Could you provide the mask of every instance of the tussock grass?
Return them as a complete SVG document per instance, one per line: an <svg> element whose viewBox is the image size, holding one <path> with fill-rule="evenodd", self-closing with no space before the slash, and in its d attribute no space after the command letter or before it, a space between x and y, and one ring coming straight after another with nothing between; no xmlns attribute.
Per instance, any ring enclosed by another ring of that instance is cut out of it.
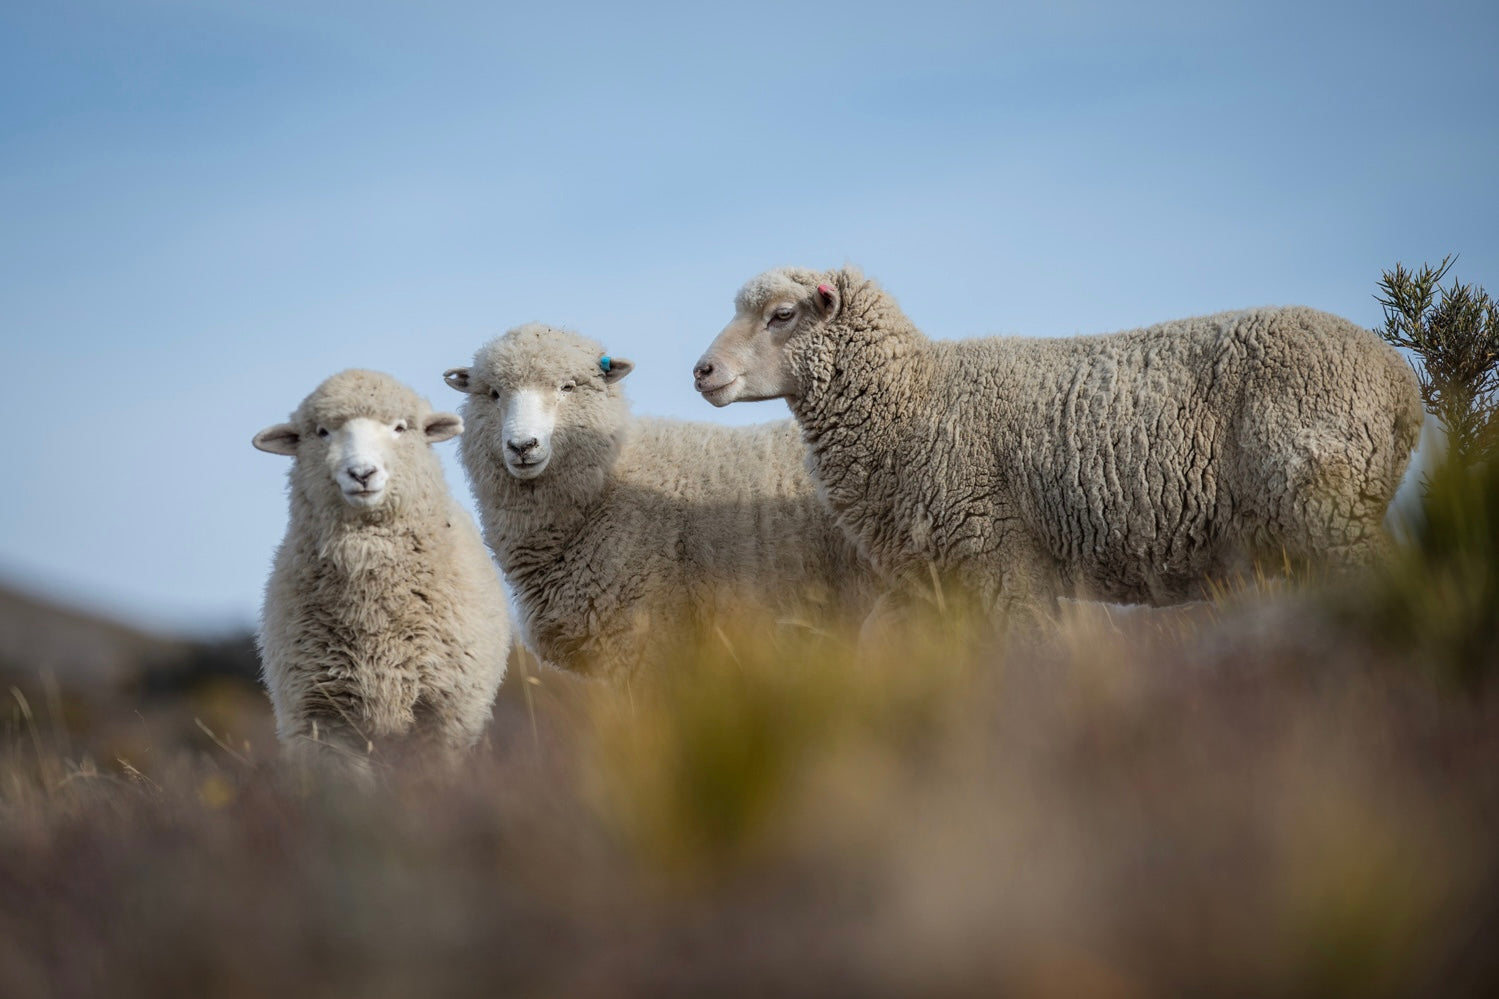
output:
<svg viewBox="0 0 1499 999"><path fill-rule="evenodd" d="M34 677L16 677L0 720L0 995L468 995L861 994L878 995L1485 994L1499 981L1499 696L1493 685L1493 482L1467 478L1450 514L1436 504L1422 546L1364 580L1236 584L1211 603L1157 611L1064 602L1042 632L995 636L950 609L861 649L850 636L750 617L716 622L649 677L616 690L514 663L486 746L457 777L386 767L370 790L290 781L279 771L263 695L233 686L198 691L183 700L91 700Z"/></svg>

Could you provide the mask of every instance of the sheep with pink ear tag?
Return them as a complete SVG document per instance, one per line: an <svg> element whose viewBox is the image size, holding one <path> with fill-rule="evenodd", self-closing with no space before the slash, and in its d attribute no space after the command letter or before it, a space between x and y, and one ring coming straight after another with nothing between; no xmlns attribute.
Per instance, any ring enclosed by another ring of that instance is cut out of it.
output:
<svg viewBox="0 0 1499 999"><path fill-rule="evenodd" d="M693 370L696 388L712 405L786 399L810 447L810 468L836 521L892 586L887 603L965 594L1000 620L1044 617L1046 604L1063 595L1159 605L1208 595L1223 578L1291 560L1345 570L1367 564L1389 544L1382 522L1423 423L1417 383L1409 366L1373 333L1337 316L1302 307L1254 309L1183 319L1131 331L1088 337L930 340L906 317L892 296L852 268L823 272L784 267L749 280L738 293L735 314Z"/></svg>

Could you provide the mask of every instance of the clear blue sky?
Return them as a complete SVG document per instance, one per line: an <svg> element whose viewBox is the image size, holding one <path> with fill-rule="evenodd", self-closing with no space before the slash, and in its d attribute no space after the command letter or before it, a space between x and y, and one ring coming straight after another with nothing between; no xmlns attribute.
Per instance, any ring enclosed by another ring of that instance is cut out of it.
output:
<svg viewBox="0 0 1499 999"><path fill-rule="evenodd" d="M507 4L13 0L0 7L0 395L10 416L0 466L0 577L158 627L203 630L251 623L285 516L284 461L251 449L252 433L283 418L323 376L349 365L390 370L445 408L459 402L439 376L510 325L538 319L588 332L639 365L627 383L637 411L740 423L783 417L779 402L714 411L691 392L689 367L727 318L736 287L767 266L858 264L885 284L931 336L1092 333L1253 304L1306 303L1376 325L1375 283L1382 268L1462 253L1455 274L1499 292L1499 4L1475 3L1001 3ZM468 489L447 445L450 484Z"/></svg>

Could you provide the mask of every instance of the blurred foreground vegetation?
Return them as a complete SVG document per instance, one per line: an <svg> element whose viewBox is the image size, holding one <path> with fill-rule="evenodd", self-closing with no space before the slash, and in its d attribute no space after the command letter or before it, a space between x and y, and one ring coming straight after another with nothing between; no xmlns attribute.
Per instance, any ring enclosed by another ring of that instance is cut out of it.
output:
<svg viewBox="0 0 1499 999"><path fill-rule="evenodd" d="M1357 582L1233 587L1216 603L1154 612L1064 603L1054 633L1029 641L977 639L951 620L911 629L905 642L861 657L844 638L753 620L717 627L647 683L610 691L516 662L498 703L490 741L458 779L387 770L374 793L295 785L278 774L264 695L230 678L118 698L112 710L35 676L11 675L0 741L0 995L830 995L1165 995L1264 992L1307 995L1479 995L1499 983L1499 708L1493 595L1495 482L1432 519L1422 549Z"/></svg>

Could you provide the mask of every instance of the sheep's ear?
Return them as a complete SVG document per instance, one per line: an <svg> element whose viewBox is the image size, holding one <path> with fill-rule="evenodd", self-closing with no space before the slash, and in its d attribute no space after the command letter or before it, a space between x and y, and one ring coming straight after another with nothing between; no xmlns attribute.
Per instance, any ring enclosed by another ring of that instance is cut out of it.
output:
<svg viewBox="0 0 1499 999"><path fill-rule="evenodd" d="M255 435L252 441L254 447L265 452L290 456L295 456L300 434L294 424L284 423L266 428Z"/></svg>
<svg viewBox="0 0 1499 999"><path fill-rule="evenodd" d="M834 314L838 311L840 295L836 285L830 282L824 282L817 285L814 301L816 307L822 316L826 318Z"/></svg>
<svg viewBox="0 0 1499 999"><path fill-rule="evenodd" d="M471 369L466 367L447 369L443 376L445 382L449 387L462 392L473 393L476 389L471 380Z"/></svg>
<svg viewBox="0 0 1499 999"><path fill-rule="evenodd" d="M605 355L600 360L600 365L605 383L615 383L622 379L632 371L634 366L633 362L627 359Z"/></svg>
<svg viewBox="0 0 1499 999"><path fill-rule="evenodd" d="M450 439L462 433L463 429L462 419L456 414L448 412L431 413L424 419L423 426L426 439L429 443L436 443Z"/></svg>

